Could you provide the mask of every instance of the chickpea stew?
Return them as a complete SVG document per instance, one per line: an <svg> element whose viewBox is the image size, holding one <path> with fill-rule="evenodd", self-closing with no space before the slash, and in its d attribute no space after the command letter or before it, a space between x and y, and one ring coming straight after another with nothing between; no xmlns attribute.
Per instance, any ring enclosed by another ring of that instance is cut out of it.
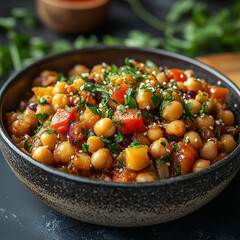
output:
<svg viewBox="0 0 240 240"><path fill-rule="evenodd" d="M68 78L61 73L45 70L34 80L31 94L26 92L26 99L20 102L18 111L6 113L7 128L14 143L35 160L71 174L100 180L120 182L146 182L159 180L199 171L219 161L236 148L237 144L235 138L238 132L233 112L229 110L226 99L229 90L223 87L211 85L204 79L199 79L192 70L169 69L156 66L153 62L140 63L131 59L126 59L124 66L108 65L104 63L94 66L91 70L83 65L76 65L69 72Z"/></svg>

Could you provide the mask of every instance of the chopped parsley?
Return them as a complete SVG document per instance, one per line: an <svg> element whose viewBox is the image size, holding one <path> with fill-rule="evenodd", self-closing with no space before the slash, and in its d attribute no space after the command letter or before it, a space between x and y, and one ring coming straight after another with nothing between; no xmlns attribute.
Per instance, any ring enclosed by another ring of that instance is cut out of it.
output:
<svg viewBox="0 0 240 240"><path fill-rule="evenodd" d="M99 137L102 141L108 144L111 143L111 140L107 138L103 137Z"/></svg>
<svg viewBox="0 0 240 240"><path fill-rule="evenodd" d="M183 118L186 122L188 116L189 118L193 123L195 118L194 115L191 111L192 107L193 109L193 104L192 102L188 102L186 105L182 99L182 102L183 108L185 112L183 116Z"/></svg>
<svg viewBox="0 0 240 240"><path fill-rule="evenodd" d="M136 114L137 119L139 116L140 118L141 113L142 112L138 110Z"/></svg>
<svg viewBox="0 0 240 240"><path fill-rule="evenodd" d="M34 132L36 135L38 133L43 126L44 125L41 125L37 126L37 128Z"/></svg>
<svg viewBox="0 0 240 240"><path fill-rule="evenodd" d="M29 153L33 152L32 151L33 147L30 143L29 145L27 141L25 141L24 144L24 149Z"/></svg>
<svg viewBox="0 0 240 240"><path fill-rule="evenodd" d="M105 111L105 118L110 118L112 116L113 112L114 112L112 108L109 108L109 109Z"/></svg>
<svg viewBox="0 0 240 240"><path fill-rule="evenodd" d="M142 146L143 145L139 142L133 142L128 146L131 147L137 148Z"/></svg>
<svg viewBox="0 0 240 240"><path fill-rule="evenodd" d="M154 117L151 113L147 112L145 112L143 116L145 118L151 117L150 118L154 119Z"/></svg>
<svg viewBox="0 0 240 240"><path fill-rule="evenodd" d="M121 116L122 114L123 116L126 112L127 113L125 106L124 106L121 104L117 106L117 110L123 111L122 112Z"/></svg>
<svg viewBox="0 0 240 240"><path fill-rule="evenodd" d="M121 131L121 130L118 129L117 134L118 135L114 138L114 142L115 141L119 143L123 141L124 139L123 135Z"/></svg>
<svg viewBox="0 0 240 240"><path fill-rule="evenodd" d="M52 129L50 129L48 130L43 131L44 134L46 132L48 134L56 133L56 130Z"/></svg>
<svg viewBox="0 0 240 240"><path fill-rule="evenodd" d="M48 103L45 98L44 100L44 97L41 97L41 98L38 102L38 104L43 105Z"/></svg>
<svg viewBox="0 0 240 240"><path fill-rule="evenodd" d="M44 114L38 113L40 114L36 114L37 117L40 122L42 122L48 118L50 116L46 113L42 113Z"/></svg>
<svg viewBox="0 0 240 240"><path fill-rule="evenodd" d="M70 113L72 113L71 108L69 106L65 105L65 109Z"/></svg>
<svg viewBox="0 0 240 240"><path fill-rule="evenodd" d="M163 165L165 162L163 160L159 159L155 161L157 162L156 163L159 165Z"/></svg>
<svg viewBox="0 0 240 240"><path fill-rule="evenodd" d="M179 166L174 166L175 172L176 170L175 175L177 176L181 175L181 167Z"/></svg>
<svg viewBox="0 0 240 240"><path fill-rule="evenodd" d="M121 120L117 120L113 119L111 120L117 125L121 126L125 126L125 124L120 122L122 121Z"/></svg>
<svg viewBox="0 0 240 240"><path fill-rule="evenodd" d="M82 151L85 153L87 153L89 148L89 145L85 144L83 144L82 147Z"/></svg>
<svg viewBox="0 0 240 240"><path fill-rule="evenodd" d="M178 152L178 143L174 143L173 145L176 152L177 150Z"/></svg>
<svg viewBox="0 0 240 240"><path fill-rule="evenodd" d="M158 95L153 95L151 98L152 101L155 106L157 106L162 99L162 95L160 94Z"/></svg>
<svg viewBox="0 0 240 240"><path fill-rule="evenodd" d="M160 143L164 148L166 146L166 142L162 141Z"/></svg>
<svg viewBox="0 0 240 240"><path fill-rule="evenodd" d="M205 101L202 105L202 107L200 111L199 110L199 115L202 116L206 113L205 112L208 108L208 106L206 102Z"/></svg>
<svg viewBox="0 0 240 240"><path fill-rule="evenodd" d="M117 145L113 143L109 143L108 146L109 150L114 154L119 154L120 150L120 147Z"/></svg>

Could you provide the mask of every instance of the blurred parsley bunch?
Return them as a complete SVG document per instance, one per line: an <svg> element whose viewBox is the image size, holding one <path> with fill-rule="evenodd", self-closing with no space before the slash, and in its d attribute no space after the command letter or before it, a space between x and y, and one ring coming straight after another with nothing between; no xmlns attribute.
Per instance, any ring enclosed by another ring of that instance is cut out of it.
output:
<svg viewBox="0 0 240 240"><path fill-rule="evenodd" d="M178 0L172 7L163 21L146 11L139 0L126 0L132 9L140 18L159 31L159 35L164 37L154 37L147 33L136 30L129 31L127 38L122 39L109 35L104 35L100 41L96 35L90 35L88 38L82 35L79 36L72 42L62 39L56 41L51 44L41 37L33 37L18 30L18 24L28 28L34 28L38 27L39 23L36 17L31 14L28 10L20 8L13 9L10 17L0 17L0 31L6 39L7 45L0 44L0 77L7 75L13 68L16 72L26 65L48 54L60 52L74 48L77 49L95 46L99 44L103 44L109 46L122 45L130 47L142 47L144 46L162 48L167 50L184 54L192 57L207 53L209 51L213 52L228 51L240 51L240 2L238 1L230 7L223 9L216 14L212 14L208 4L193 0Z"/></svg>

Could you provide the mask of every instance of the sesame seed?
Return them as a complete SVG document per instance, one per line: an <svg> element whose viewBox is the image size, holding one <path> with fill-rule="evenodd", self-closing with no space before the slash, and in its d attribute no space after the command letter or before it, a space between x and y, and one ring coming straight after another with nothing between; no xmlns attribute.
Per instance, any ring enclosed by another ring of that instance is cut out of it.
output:
<svg viewBox="0 0 240 240"><path fill-rule="evenodd" d="M149 110L150 110L150 106L146 106L146 109Z"/></svg>
<svg viewBox="0 0 240 240"><path fill-rule="evenodd" d="M166 149L167 152L170 152L170 149Z"/></svg>
<svg viewBox="0 0 240 240"><path fill-rule="evenodd" d="M221 85L221 81L219 81L218 80L217 85Z"/></svg>

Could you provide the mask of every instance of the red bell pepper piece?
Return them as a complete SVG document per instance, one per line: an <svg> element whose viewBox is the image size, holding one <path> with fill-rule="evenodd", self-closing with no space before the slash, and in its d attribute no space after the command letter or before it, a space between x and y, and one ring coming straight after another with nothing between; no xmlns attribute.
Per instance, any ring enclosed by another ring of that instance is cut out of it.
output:
<svg viewBox="0 0 240 240"><path fill-rule="evenodd" d="M230 91L226 88L216 86L208 85L210 86L206 86L203 90L205 92L209 93L211 98L215 98L216 99L220 102L225 102L226 100L227 95L229 92Z"/></svg>
<svg viewBox="0 0 240 240"><path fill-rule="evenodd" d="M122 111L120 110L116 111L114 115L116 121L121 121L121 123L124 123L124 126L122 126L118 125L118 129L121 130L123 135L131 134L144 131L146 129L142 118L142 114L139 114L141 115L137 117L137 111L136 109L132 109L126 108L127 113L126 113L122 115Z"/></svg>
<svg viewBox="0 0 240 240"><path fill-rule="evenodd" d="M72 108L71 111L72 112L69 112L65 109L58 109L54 116L53 116L51 124L53 129L54 129L59 133L63 133L68 131L69 123L70 121L74 121L76 118L77 112L76 114L76 109Z"/></svg>
<svg viewBox="0 0 240 240"><path fill-rule="evenodd" d="M114 93L112 96L112 98L120 104L123 104L125 101L125 97L124 97L126 94L127 89L131 87L131 85L121 84L119 87L119 88L115 86L113 89L113 93Z"/></svg>
<svg viewBox="0 0 240 240"><path fill-rule="evenodd" d="M167 70L166 71L167 75L168 73L168 77L169 81L170 79L174 79L175 82L185 82L187 79L187 77L183 71L179 69L169 69Z"/></svg>

